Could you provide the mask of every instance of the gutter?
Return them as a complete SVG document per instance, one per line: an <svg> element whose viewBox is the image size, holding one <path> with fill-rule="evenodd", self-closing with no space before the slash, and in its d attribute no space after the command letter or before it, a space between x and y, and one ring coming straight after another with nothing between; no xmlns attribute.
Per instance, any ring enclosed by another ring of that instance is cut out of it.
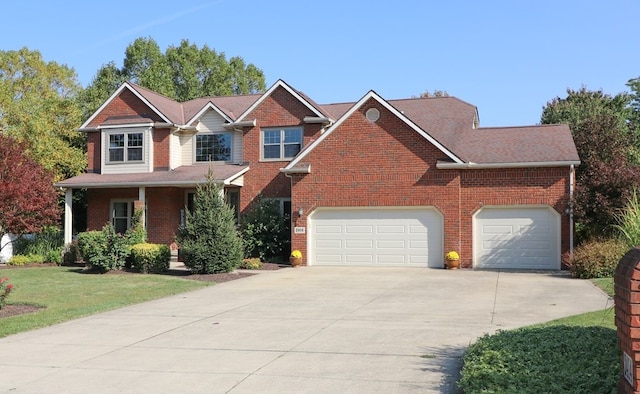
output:
<svg viewBox="0 0 640 394"><path fill-rule="evenodd" d="M307 116L303 118L304 123L315 123L319 124L328 125L332 123L330 119L326 117L319 117Z"/></svg>
<svg viewBox="0 0 640 394"><path fill-rule="evenodd" d="M130 128L141 127L170 128L175 130L174 131L182 130L187 131L195 131L198 129L194 126L180 125L172 123L160 122L156 122L152 123L148 123L126 124L102 125L97 127L88 127L75 129L78 131L83 132L95 132L100 131L103 129Z"/></svg>
<svg viewBox="0 0 640 394"><path fill-rule="evenodd" d="M287 176L291 175L292 174L310 174L311 172L311 165L309 164L303 164L305 165L301 165L295 166L291 168L281 168L279 171Z"/></svg>
<svg viewBox="0 0 640 394"><path fill-rule="evenodd" d="M225 124L222 126L226 129L231 129L237 131L241 131L245 127L255 127L257 123L256 119L252 119L254 120L245 121L233 122Z"/></svg>
<svg viewBox="0 0 640 394"><path fill-rule="evenodd" d="M436 168L441 169L481 169L504 168L516 168L539 167L563 167L567 166L572 167L580 164L580 161L563 161L541 162L527 162L505 163L479 163L471 162L461 163L441 162L442 161L436 163Z"/></svg>

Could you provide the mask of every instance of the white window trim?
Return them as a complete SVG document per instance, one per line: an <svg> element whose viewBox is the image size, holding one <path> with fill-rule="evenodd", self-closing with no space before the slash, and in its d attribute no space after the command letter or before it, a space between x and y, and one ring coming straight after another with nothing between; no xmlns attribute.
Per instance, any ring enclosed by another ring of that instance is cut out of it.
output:
<svg viewBox="0 0 640 394"><path fill-rule="evenodd" d="M115 129L104 132L104 147L103 151L104 157L104 163L107 165L116 165L139 164L146 164L146 151L148 143L147 129ZM142 146L141 148L142 160L127 160L127 134L142 134ZM125 135L125 145L123 148L123 161L110 161L110 136L121 134Z"/></svg>
<svg viewBox="0 0 640 394"><path fill-rule="evenodd" d="M266 127L260 130L260 161L288 161L292 160L296 156L288 157L284 157L284 148L285 144L284 137L284 132L287 130L300 130L301 134L300 151L302 151L304 147L304 127L300 126L291 126L287 127ZM276 158L264 158L264 149L265 145L264 140L264 135L266 131L274 131L279 130L281 134L280 149L280 157Z"/></svg>
<svg viewBox="0 0 640 394"><path fill-rule="evenodd" d="M116 219L115 214L115 203L128 203L128 210L130 210L129 214L127 218L127 229L130 229L132 221L134 214L135 208L133 205L136 199L111 199L109 208L110 210L109 216L110 218L110 223L115 227L114 219Z"/></svg>
<svg viewBox="0 0 640 394"><path fill-rule="evenodd" d="M193 164L212 163L234 163L234 139L235 137L233 132L198 132L194 135L193 139L192 160ZM209 161L197 161L197 142L198 136L203 136L205 135L226 135L230 136L230 159L226 161L217 161L213 160Z"/></svg>

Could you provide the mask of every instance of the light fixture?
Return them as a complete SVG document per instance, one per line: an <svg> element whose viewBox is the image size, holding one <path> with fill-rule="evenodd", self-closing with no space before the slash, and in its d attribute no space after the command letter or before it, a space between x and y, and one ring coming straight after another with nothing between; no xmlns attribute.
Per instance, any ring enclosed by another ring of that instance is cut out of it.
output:
<svg viewBox="0 0 640 394"><path fill-rule="evenodd" d="M298 211L298 215L299 217L303 216L304 212L304 211L302 207L299 207L297 213Z"/></svg>

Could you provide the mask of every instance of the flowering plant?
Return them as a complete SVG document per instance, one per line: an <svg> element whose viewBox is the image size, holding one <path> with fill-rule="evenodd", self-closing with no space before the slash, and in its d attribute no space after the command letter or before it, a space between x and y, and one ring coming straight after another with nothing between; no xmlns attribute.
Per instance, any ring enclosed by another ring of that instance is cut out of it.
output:
<svg viewBox="0 0 640 394"><path fill-rule="evenodd" d="M0 309L2 309L6 303L6 299L13 288L13 284L9 283L9 279L10 278L6 277L4 279L0 277Z"/></svg>
<svg viewBox="0 0 640 394"><path fill-rule="evenodd" d="M302 258L302 254L299 250L295 250L291 252L291 257L298 258Z"/></svg>
<svg viewBox="0 0 640 394"><path fill-rule="evenodd" d="M459 254L455 251L450 251L445 255L445 259L448 260L459 260Z"/></svg>

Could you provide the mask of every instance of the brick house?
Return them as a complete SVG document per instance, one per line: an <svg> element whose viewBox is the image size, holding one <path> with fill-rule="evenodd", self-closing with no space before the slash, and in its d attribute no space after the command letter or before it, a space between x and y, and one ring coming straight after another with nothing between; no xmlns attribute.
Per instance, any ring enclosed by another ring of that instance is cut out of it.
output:
<svg viewBox="0 0 640 394"><path fill-rule="evenodd" d="M109 221L120 231L127 229L135 206L144 207L149 242L171 244L197 184L203 183L209 170L224 187L227 200L241 214L261 195L280 200L283 215L292 219L292 248L302 251L306 265L361 265L442 267L444 254L450 250L459 251L464 268L561 269L560 255L572 247L572 222L570 205L574 168L580 161L567 125L481 128L476 107L453 97L439 97L386 100L371 90L357 102L321 105L279 80L263 94L202 98L180 103L132 83L125 83L79 128L88 135L88 165L86 173L56 184L66 190L65 241L71 241L71 198L73 189L88 189L88 229L99 229Z"/></svg>

